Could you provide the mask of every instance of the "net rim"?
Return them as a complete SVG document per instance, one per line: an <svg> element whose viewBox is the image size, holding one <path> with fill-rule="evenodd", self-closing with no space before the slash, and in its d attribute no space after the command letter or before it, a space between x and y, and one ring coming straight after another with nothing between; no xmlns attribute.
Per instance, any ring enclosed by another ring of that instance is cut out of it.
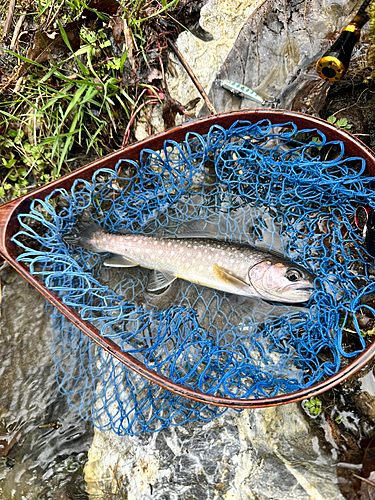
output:
<svg viewBox="0 0 375 500"><path fill-rule="evenodd" d="M298 128L317 128L330 140L339 140L344 143L346 152L353 156L362 156L371 175L375 175L375 154L359 140L350 134L319 118L292 111L268 109L247 109L239 111L233 111L186 122L180 126L150 137L99 159L47 185L37 189L26 195L0 207L0 252L4 259L13 267L52 304L74 324L100 346L129 368L147 379L176 394L206 404L240 409L269 407L298 401L315 396L333 387L358 371L375 356L375 343L370 344L366 349L346 366L330 377L306 389L273 397L253 399L225 398L206 394L174 382L148 368L130 354L124 352L108 338L102 337L97 329L87 321L82 320L76 311L62 303L58 296L46 288L39 279L31 275L24 265L16 261L16 251L15 244L11 242L11 238L19 230L18 213L26 213L32 200L38 198L44 198L54 190L60 188L69 189L76 179L90 179L95 171L101 168L111 168L122 158L138 159L141 151L146 148L159 149L166 140L182 141L189 132L204 134L214 125L228 127L238 120L255 122L263 119L268 120L273 124L279 124L284 121L293 121Z"/></svg>

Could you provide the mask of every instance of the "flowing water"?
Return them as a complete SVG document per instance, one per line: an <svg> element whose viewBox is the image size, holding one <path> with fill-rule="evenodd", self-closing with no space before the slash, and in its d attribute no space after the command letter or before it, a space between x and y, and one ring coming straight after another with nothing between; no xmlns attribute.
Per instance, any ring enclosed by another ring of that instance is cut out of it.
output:
<svg viewBox="0 0 375 500"><path fill-rule="evenodd" d="M17 273L8 267L1 273L2 307L2 315L0 323L0 500L26 500L43 499L64 500L71 499L82 500L87 498L83 476L83 467L87 459L87 453L92 440L93 432L92 424L83 421L75 412L68 408L66 398L59 393L56 385L54 365L51 355L51 344L52 340L50 319L45 310L45 299Z"/></svg>

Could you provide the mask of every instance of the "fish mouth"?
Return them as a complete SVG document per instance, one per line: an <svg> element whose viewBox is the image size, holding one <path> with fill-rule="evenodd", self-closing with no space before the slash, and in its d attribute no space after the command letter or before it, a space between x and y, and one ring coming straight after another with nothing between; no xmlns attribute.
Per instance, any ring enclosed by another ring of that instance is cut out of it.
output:
<svg viewBox="0 0 375 500"><path fill-rule="evenodd" d="M313 284L309 283L305 283L307 284L292 284L278 290L283 291L288 291L300 293L304 293L308 292L311 293L315 292L315 288Z"/></svg>
<svg viewBox="0 0 375 500"><path fill-rule="evenodd" d="M281 288L277 290L271 291L267 291L269 294L269 300L275 300L287 303L292 303L296 301L301 302L308 301L315 292L316 291L314 287L310 285L294 287Z"/></svg>
<svg viewBox="0 0 375 500"><path fill-rule="evenodd" d="M298 287L293 290L299 293L303 293L307 292L311 293L311 294L315 292L315 288L312 286L307 286L303 287Z"/></svg>
<svg viewBox="0 0 375 500"><path fill-rule="evenodd" d="M311 286L307 286L305 287L292 288L284 289L286 288L281 288L277 290L263 290L263 293L257 290L261 297L267 300L292 304L296 302L304 302L308 301L316 290Z"/></svg>

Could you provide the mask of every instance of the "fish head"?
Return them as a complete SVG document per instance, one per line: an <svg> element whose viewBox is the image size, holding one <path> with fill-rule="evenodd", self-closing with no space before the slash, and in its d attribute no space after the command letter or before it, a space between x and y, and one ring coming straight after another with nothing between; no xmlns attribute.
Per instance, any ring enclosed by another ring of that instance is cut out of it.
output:
<svg viewBox="0 0 375 500"><path fill-rule="evenodd" d="M298 303L307 301L315 291L314 286L314 276L300 266L284 261L273 262L272 260L265 260L255 265L249 269L248 276L250 283L263 299L287 303Z"/></svg>

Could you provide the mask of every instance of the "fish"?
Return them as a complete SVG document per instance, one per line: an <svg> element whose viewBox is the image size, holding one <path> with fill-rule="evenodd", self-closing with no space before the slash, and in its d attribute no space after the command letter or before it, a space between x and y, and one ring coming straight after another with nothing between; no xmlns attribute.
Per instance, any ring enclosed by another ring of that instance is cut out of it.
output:
<svg viewBox="0 0 375 500"><path fill-rule="evenodd" d="M62 235L62 240L66 244L85 248L96 253L109 253L113 255L104 261L104 265L112 267L132 267L139 266L152 270L147 286L147 292L155 292L167 287L178 278L200 285L232 294L250 297L257 297L270 301L288 303L299 303L308 301L314 292L314 275L299 265L291 262L280 256L243 244L201 237L190 237L188 233L180 234L175 238L129 233L115 233L107 232L88 215L77 218L73 227L66 233Z"/></svg>

